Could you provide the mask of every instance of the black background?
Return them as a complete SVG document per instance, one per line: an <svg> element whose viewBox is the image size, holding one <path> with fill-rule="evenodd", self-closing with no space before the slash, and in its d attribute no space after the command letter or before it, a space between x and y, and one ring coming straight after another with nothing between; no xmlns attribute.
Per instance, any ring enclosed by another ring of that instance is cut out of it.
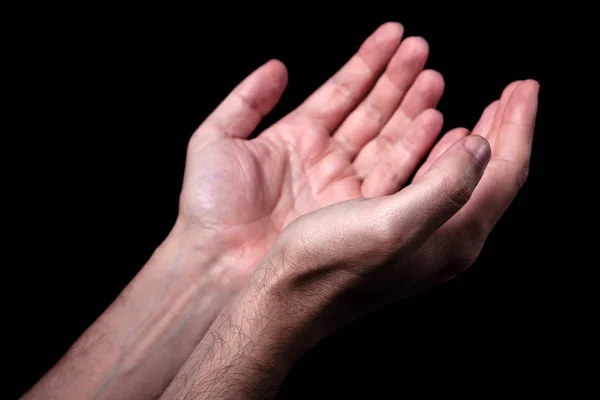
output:
<svg viewBox="0 0 600 400"><path fill-rule="evenodd" d="M416 11L397 7L348 13L332 6L333 14L291 5L243 12L230 5L218 11L110 10L37 10L22 19L7 37L13 46L15 72L7 78L19 89L11 101L20 124L9 135L21 143L4 149L13 160L9 179L14 186L7 196L16 204L6 212L19 223L7 231L11 238L7 251L16 256L5 285L9 298L4 316L9 348L4 362L14 370L6 385L11 398L24 392L48 370L134 276L169 231L176 217L187 141L197 126L241 79L270 58L280 58L289 68L289 85L279 106L260 126L268 126L298 104L332 74L356 51L363 40L381 23L392 20L404 23L406 34L426 37L432 52L427 66L443 73L447 87L439 108L445 115L444 131L459 126L472 127L485 107L513 80L531 78L541 82L540 105L529 181L489 239L475 267L445 286L363 318L325 340L296 364L281 389L280 398L346 397L364 392L374 397L399 397L410 389L424 393L434 390L485 393L516 387L539 391L538 379L546 380L555 354L548 350L543 324L550 308L543 277L548 276L543 182L548 144L552 138L551 113L546 105L553 84L547 50L554 42L553 25L538 12L523 10L438 9L432 5Z"/></svg>

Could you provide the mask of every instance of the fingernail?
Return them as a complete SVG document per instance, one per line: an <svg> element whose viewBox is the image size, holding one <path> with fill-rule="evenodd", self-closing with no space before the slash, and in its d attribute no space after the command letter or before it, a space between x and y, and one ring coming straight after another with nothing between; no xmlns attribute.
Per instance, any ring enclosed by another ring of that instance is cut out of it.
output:
<svg viewBox="0 0 600 400"><path fill-rule="evenodd" d="M475 158L479 164L484 164L488 161L490 154L489 146L486 140L482 137L478 135L469 135L465 141L464 144L465 149L471 153Z"/></svg>

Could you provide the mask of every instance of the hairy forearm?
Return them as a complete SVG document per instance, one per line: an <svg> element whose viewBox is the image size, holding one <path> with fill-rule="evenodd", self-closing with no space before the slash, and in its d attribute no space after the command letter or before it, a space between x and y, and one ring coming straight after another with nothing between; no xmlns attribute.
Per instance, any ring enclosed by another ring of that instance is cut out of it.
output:
<svg viewBox="0 0 600 400"><path fill-rule="evenodd" d="M290 368L302 354L331 331L332 326L320 324L326 319L318 310L324 310L318 303L331 303L331 297L311 301L307 294L293 289L295 282L287 276L280 276L278 271L285 271L283 257L267 256L246 287L239 292L215 320L210 329L163 394L162 399L266 399L273 398Z"/></svg>
<svg viewBox="0 0 600 400"><path fill-rule="evenodd" d="M217 317L214 324L163 395L162 399L219 399L223 398L238 399L272 398L295 358L288 348L288 344L281 334L278 328L267 326L274 321L264 323L255 321L268 318L267 314L255 315L256 309L247 300L241 300L235 307L229 308Z"/></svg>
<svg viewBox="0 0 600 400"><path fill-rule="evenodd" d="M185 233L175 228L170 236L155 252L147 264L113 303L77 341L55 367L51 370L25 395L24 399L52 398L139 399L158 397L196 346L218 313L230 299L233 293L220 283L220 259L210 252L191 245Z"/></svg>

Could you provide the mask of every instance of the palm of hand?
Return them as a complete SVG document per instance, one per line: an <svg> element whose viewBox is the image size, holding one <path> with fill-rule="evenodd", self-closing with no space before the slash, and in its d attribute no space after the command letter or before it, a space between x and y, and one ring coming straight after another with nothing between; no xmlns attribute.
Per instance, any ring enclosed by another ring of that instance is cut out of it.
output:
<svg viewBox="0 0 600 400"><path fill-rule="evenodd" d="M191 191L182 197L204 229L210 229L227 249L227 256L234 267L227 278L236 286L242 285L268 251L279 234L287 224L299 216L322 207L347 200L362 197L361 182L352 165L352 160L333 140L308 126L282 123L261 134L256 140L234 139L219 140L202 147L197 161L191 161L189 177Z"/></svg>
<svg viewBox="0 0 600 400"><path fill-rule="evenodd" d="M422 71L428 52L427 42L419 38L409 38L400 43L403 28L398 24L386 24L379 28L361 47L359 51L343 68L293 112L252 140L246 140L265 114L275 106L286 84L287 77L284 65L274 61L265 64L242 82L199 128L190 141L180 213L189 224L209 232L229 265L228 279L236 288L243 285L284 227L298 216L329 205L352 199L392 194L407 181L440 132L442 123L441 114L433 109L443 93L443 77L434 71ZM432 152L430 158L417 174L418 177L442 151L469 131L458 129L448 133ZM444 228L458 231L468 224L470 209L466 207L462 216L458 215ZM474 197L489 197L490 191L483 188Z"/></svg>
<svg viewBox="0 0 600 400"><path fill-rule="evenodd" d="M198 215L204 227L213 229L227 246L235 249L240 260L245 259L248 264L256 264L265 254L276 237L287 224L298 216L327 205L362 196L360 180L353 169L349 158L332 141L305 127L294 125L288 126L281 124L252 141L237 139L221 140L210 144L202 149L202 157L190 175L193 191L186 201L192 206L194 215Z"/></svg>
<svg viewBox="0 0 600 400"><path fill-rule="evenodd" d="M444 83L440 73L423 69L428 53L427 43L422 38L409 38L400 43L403 29L399 24L390 23L382 26L363 44L357 54L337 73L298 108L254 139L246 140L263 116L275 106L285 87L287 78L285 67L275 60L265 64L240 84L199 128L190 141L180 213L189 223L211 231L235 272L230 279L241 284L254 269L284 227L300 215L331 204L351 199L391 194L404 184L439 133L442 123L441 114L433 109L442 95ZM403 162L399 168L397 160L400 155Z"/></svg>

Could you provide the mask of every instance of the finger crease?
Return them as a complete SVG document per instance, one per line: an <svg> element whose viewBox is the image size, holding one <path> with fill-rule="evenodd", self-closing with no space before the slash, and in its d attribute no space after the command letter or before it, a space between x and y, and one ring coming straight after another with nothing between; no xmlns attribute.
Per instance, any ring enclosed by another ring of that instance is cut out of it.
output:
<svg viewBox="0 0 600 400"><path fill-rule="evenodd" d="M240 92L235 92L236 96L240 99L247 109L257 114L261 119L265 117L266 113L267 112L263 113L260 109L258 105L259 104L257 101L253 101L245 95L244 95Z"/></svg>
<svg viewBox="0 0 600 400"><path fill-rule="evenodd" d="M357 54L358 59L364 64L372 75L375 76L379 74L377 70L366 61L359 51Z"/></svg>
<svg viewBox="0 0 600 400"><path fill-rule="evenodd" d="M368 101L364 101L366 102L363 105L363 109L365 114L371 119L375 121L380 125L384 123L385 121L383 113L379 107Z"/></svg>
<svg viewBox="0 0 600 400"><path fill-rule="evenodd" d="M385 72L383 76L394 88L400 92L400 98L401 100L404 96L406 91L406 88L402 85L397 83L392 80L387 72L387 71Z"/></svg>

